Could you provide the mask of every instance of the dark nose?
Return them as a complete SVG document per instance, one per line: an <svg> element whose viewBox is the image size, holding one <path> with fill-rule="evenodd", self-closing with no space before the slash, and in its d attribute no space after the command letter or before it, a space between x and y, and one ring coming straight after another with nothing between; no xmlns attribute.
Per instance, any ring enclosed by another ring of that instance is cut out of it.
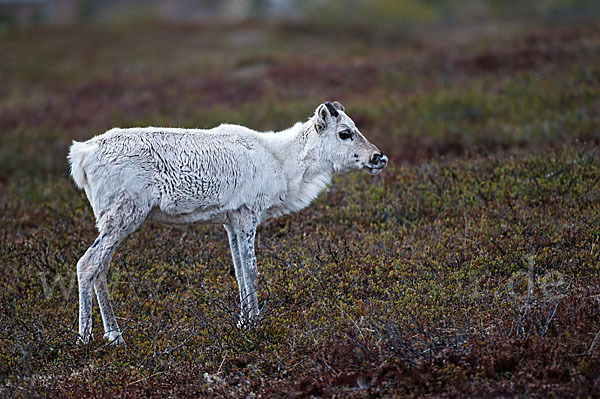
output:
<svg viewBox="0 0 600 399"><path fill-rule="evenodd" d="M373 154L370 160L371 165L372 164L376 164L383 163L383 165L387 164L387 158L384 154L380 153L377 153Z"/></svg>

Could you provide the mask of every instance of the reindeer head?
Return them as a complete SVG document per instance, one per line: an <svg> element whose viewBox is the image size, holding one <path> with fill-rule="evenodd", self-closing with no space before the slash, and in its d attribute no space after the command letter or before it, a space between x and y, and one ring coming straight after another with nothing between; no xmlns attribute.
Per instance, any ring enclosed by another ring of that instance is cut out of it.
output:
<svg viewBox="0 0 600 399"><path fill-rule="evenodd" d="M362 169L373 175L380 173L389 160L378 148L367 140L360 132L351 118L346 114L343 105L336 101L332 103L327 101L317 107L313 120L315 129L320 137L321 145L321 151L323 159L332 163L335 172L341 173L354 169Z"/></svg>

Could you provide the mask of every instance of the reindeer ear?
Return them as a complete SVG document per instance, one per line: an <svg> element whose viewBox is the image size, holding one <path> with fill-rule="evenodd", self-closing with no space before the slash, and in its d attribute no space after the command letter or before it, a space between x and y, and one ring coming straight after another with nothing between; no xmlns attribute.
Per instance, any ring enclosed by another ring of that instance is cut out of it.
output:
<svg viewBox="0 0 600 399"><path fill-rule="evenodd" d="M343 105L339 102L334 100L333 105L337 110L341 111L345 111L345 109Z"/></svg>
<svg viewBox="0 0 600 399"><path fill-rule="evenodd" d="M328 123L329 118L338 118L339 114L333 105L328 101L322 104L317 108L316 113L317 117L315 121L315 127L318 133L326 128Z"/></svg>

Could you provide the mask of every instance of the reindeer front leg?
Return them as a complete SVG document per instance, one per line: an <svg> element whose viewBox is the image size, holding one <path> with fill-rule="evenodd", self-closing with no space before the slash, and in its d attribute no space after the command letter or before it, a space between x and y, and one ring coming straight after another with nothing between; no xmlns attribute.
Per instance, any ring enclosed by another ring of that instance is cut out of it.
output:
<svg viewBox="0 0 600 399"><path fill-rule="evenodd" d="M259 308L257 294L258 273L254 247L256 231L256 227L246 230L240 230L237 234L243 272L245 279L246 300L244 304L246 314L241 317L247 320L255 318L259 313Z"/></svg>
<svg viewBox="0 0 600 399"><path fill-rule="evenodd" d="M257 292L257 283L258 277L257 264L254 247L256 233L256 229L258 225L258 216L245 208L243 208L231 214L231 225L226 227L230 240L230 245L240 292L241 307L240 322L244 323L258 316L259 310ZM237 251L234 249L237 243Z"/></svg>
<svg viewBox="0 0 600 399"><path fill-rule="evenodd" d="M236 279L238 283L240 298L241 310L242 314L246 313L244 309L244 304L246 301L247 296L246 285L246 281L244 275L243 268L240 256L240 252L236 230L231 226L226 224L224 227L227 232L230 246Z"/></svg>

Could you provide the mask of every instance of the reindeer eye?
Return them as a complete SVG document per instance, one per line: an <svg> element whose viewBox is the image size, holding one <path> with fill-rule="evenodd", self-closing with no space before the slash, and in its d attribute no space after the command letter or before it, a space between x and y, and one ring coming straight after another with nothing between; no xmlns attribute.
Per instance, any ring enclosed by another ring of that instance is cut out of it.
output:
<svg viewBox="0 0 600 399"><path fill-rule="evenodd" d="M353 135L351 130L347 129L346 130L340 131L338 134L340 138L340 139L345 140L352 139L352 137Z"/></svg>

